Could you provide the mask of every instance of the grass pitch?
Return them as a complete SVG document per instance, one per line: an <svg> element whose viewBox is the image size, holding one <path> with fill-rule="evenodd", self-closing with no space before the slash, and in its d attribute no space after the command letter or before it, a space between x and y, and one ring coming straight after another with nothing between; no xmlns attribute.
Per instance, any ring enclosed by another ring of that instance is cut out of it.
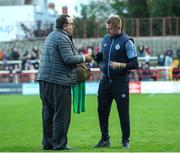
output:
<svg viewBox="0 0 180 153"><path fill-rule="evenodd" d="M73 150L73 152L180 152L180 94L165 94L161 95L130 95L131 135L131 139L130 143L131 147L128 149L122 149L120 144L121 140L121 133L117 111L115 103L113 103L110 116L109 127L109 131L111 139L111 148L101 148L103 149L91 148L100 140L100 133L97 114L97 102L96 95L86 96L86 112L77 115L72 113L71 125L68 134L68 139L69 137L68 145L73 148L77 148L77 150ZM41 128L41 102L38 96L7 95L6 95L0 95L0 152L42 152L41 139L42 135Z"/></svg>

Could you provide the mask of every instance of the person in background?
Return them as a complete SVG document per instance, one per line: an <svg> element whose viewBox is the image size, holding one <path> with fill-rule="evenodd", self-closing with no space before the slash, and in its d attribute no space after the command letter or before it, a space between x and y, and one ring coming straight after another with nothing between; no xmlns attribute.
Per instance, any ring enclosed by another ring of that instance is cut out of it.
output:
<svg viewBox="0 0 180 153"><path fill-rule="evenodd" d="M179 62L180 64L180 46L176 51L176 55Z"/></svg>
<svg viewBox="0 0 180 153"><path fill-rule="evenodd" d="M160 66L164 66L165 58L164 53L162 51L158 56L158 65Z"/></svg>
<svg viewBox="0 0 180 153"><path fill-rule="evenodd" d="M130 128L129 103L129 76L130 70L139 68L138 67L137 54L133 40L128 37L122 30L122 22L120 16L114 15L107 19L106 23L106 27L108 34L105 35L101 43L100 52L95 55L95 61L100 62L100 69L102 73L102 77L99 85L98 94L98 112L99 122L101 133L101 138L95 147L110 147L110 137L108 129L109 117L111 106L113 99L116 101L120 122L122 133L122 139L121 141L122 147L129 148Z"/></svg>
<svg viewBox="0 0 180 153"><path fill-rule="evenodd" d="M3 60L3 52L0 48L0 60Z"/></svg>
<svg viewBox="0 0 180 153"><path fill-rule="evenodd" d="M150 56L151 56L151 48L147 46L145 50L146 53Z"/></svg>
<svg viewBox="0 0 180 153"><path fill-rule="evenodd" d="M142 44L141 43L138 47L139 56L142 57L146 56L145 55L145 46Z"/></svg>
<svg viewBox="0 0 180 153"><path fill-rule="evenodd" d="M165 52L165 66L170 66L172 64L173 60L173 50L171 48L167 48L167 50Z"/></svg>
<svg viewBox="0 0 180 153"><path fill-rule="evenodd" d="M165 63L166 69L165 70L166 80L170 80L169 72L169 68L173 62L173 50L171 48L167 48L167 50L165 52Z"/></svg>
<svg viewBox="0 0 180 153"><path fill-rule="evenodd" d="M82 55L78 55L73 43L72 38L73 31L74 27L74 23L72 18L68 15L60 15L56 21L56 30L50 33L45 40L41 53L40 62L37 79L39 82L40 96L42 103L42 117L43 137L42 144L44 150L71 150L67 145L68 140L67 135L68 130L70 122L71 114L71 87L77 83L77 64L85 62L91 62L92 58L89 54Z"/></svg>
<svg viewBox="0 0 180 153"><path fill-rule="evenodd" d="M17 48L16 47L12 48L12 49L9 56L10 60L19 60L20 56L20 54Z"/></svg>

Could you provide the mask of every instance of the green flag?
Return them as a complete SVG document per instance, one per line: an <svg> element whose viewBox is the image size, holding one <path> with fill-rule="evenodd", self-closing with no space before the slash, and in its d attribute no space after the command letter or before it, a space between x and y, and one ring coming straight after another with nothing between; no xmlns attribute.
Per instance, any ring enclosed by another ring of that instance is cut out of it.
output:
<svg viewBox="0 0 180 153"><path fill-rule="evenodd" d="M78 114L82 112L85 112L85 80L84 82L78 83L74 86L72 87L73 95L73 110L75 114Z"/></svg>

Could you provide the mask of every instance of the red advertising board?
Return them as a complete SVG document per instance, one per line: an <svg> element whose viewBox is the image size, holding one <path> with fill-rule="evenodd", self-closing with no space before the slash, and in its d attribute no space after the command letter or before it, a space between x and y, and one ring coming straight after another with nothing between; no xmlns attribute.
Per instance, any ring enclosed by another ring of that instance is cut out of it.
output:
<svg viewBox="0 0 180 153"><path fill-rule="evenodd" d="M141 94L141 82L130 82L129 85L129 92L135 94L133 93L137 94Z"/></svg>

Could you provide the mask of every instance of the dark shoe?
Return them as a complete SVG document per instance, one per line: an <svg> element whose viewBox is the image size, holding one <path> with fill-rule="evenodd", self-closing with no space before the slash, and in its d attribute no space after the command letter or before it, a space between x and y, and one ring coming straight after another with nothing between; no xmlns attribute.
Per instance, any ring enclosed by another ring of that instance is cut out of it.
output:
<svg viewBox="0 0 180 153"><path fill-rule="evenodd" d="M129 142L125 141L126 142L122 142L122 147L125 148L129 148L130 147Z"/></svg>
<svg viewBox="0 0 180 153"><path fill-rule="evenodd" d="M109 139L105 140L106 139L101 139L98 144L94 146L95 148L104 147L110 147L111 146L110 143Z"/></svg>
<svg viewBox="0 0 180 153"><path fill-rule="evenodd" d="M51 146L43 146L43 150L53 150L53 147Z"/></svg>

